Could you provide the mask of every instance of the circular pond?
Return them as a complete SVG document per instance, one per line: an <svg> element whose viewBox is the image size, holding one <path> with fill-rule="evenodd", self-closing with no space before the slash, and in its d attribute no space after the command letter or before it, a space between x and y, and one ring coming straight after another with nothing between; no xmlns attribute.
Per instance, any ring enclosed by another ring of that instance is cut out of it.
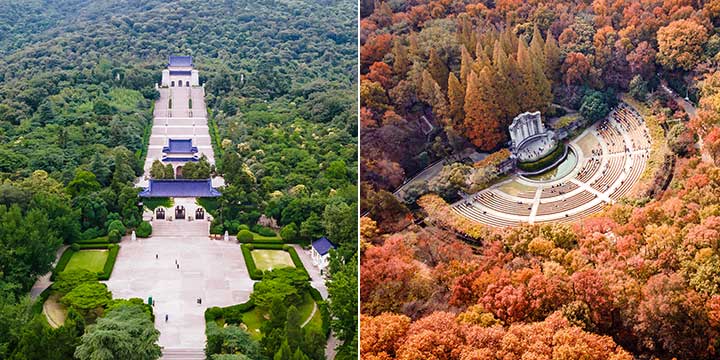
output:
<svg viewBox="0 0 720 360"><path fill-rule="evenodd" d="M534 175L524 175L525 178L532 181L541 182L554 181L562 178L566 176L576 167L577 163L577 156L572 147L569 147L566 158L554 167L540 174Z"/></svg>

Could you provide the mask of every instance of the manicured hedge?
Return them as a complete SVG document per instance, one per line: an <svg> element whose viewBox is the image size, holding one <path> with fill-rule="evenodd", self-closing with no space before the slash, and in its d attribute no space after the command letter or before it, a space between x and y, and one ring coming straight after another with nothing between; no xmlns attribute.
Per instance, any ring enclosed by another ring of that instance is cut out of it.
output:
<svg viewBox="0 0 720 360"><path fill-rule="evenodd" d="M98 276L98 280L108 280L110 277L114 268L115 262L119 252L120 246L116 244L110 244L108 248L109 250L108 258L106 262L104 267L103 274Z"/></svg>
<svg viewBox="0 0 720 360"><path fill-rule="evenodd" d="M320 291L311 286L309 291L312 298L317 304L319 310L321 315L322 321L322 330L326 337L330 335L330 314L327 302L323 298Z"/></svg>
<svg viewBox="0 0 720 360"><path fill-rule="evenodd" d="M259 243L253 243L249 244L242 244L241 247L243 256L247 266L250 278L254 280L262 280L263 271L258 269L257 268L252 257L251 251L255 249L264 250L283 250L288 252L296 268L302 270L310 280L310 277L294 247L289 245L269 243L271 244Z"/></svg>
<svg viewBox="0 0 720 360"><path fill-rule="evenodd" d="M251 252L253 248L253 244L242 244L241 247L242 252L249 274L250 278L253 280L262 280L263 273L261 270L257 269L256 265L253 260Z"/></svg>
<svg viewBox="0 0 720 360"><path fill-rule="evenodd" d="M249 243L253 241L254 239L254 234L248 230L239 230L237 234L237 238L239 242L244 243Z"/></svg>
<svg viewBox="0 0 720 360"><path fill-rule="evenodd" d="M226 323L242 323L242 314L250 310L255 306L254 301L251 299L244 303L233 305L225 307L211 307L206 309L204 315L206 322L215 321L220 318L224 319Z"/></svg>
<svg viewBox="0 0 720 360"><path fill-rule="evenodd" d="M79 244L75 243L64 251L51 275L51 280L54 282L58 274L65 270L66 267L71 258L76 251L95 249L107 249L109 250L107 259L102 273L98 273L98 280L108 280L111 276L120 247L118 244Z"/></svg>
<svg viewBox="0 0 720 360"><path fill-rule="evenodd" d="M547 168L565 154L566 145L560 142L556 147L551 153L544 157L536 161L532 162L524 162L518 163L518 168L524 171L529 172L535 172Z"/></svg>
<svg viewBox="0 0 720 360"><path fill-rule="evenodd" d="M238 242L242 243L253 244L280 244L280 245L284 244L284 243L283 239L279 238L280 237L272 238L259 238L255 237L252 241L242 241L244 240L238 237Z"/></svg>
<svg viewBox="0 0 720 360"><path fill-rule="evenodd" d="M74 243L78 244L108 244L109 242L108 237L106 236L102 236L96 238L83 240L79 240Z"/></svg>

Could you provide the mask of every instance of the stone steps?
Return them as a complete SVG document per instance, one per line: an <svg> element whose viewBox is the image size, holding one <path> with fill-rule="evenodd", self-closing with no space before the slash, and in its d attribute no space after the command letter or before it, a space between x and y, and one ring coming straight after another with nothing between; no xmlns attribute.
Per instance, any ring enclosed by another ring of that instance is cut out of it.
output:
<svg viewBox="0 0 720 360"><path fill-rule="evenodd" d="M209 233L209 222L206 220L196 220L192 221L182 220L175 220L171 221L161 220L155 220L152 222L153 230L152 237L173 236L207 236Z"/></svg>
<svg viewBox="0 0 720 360"><path fill-rule="evenodd" d="M167 349L163 349L163 353L160 359L163 360L205 360L206 358L205 354L203 349L191 348L171 348Z"/></svg>

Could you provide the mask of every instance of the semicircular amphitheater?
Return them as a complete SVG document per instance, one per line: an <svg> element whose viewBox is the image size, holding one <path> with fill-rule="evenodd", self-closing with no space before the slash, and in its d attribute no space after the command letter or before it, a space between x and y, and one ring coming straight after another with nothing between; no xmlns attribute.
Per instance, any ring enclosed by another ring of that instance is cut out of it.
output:
<svg viewBox="0 0 720 360"><path fill-rule="evenodd" d="M451 205L454 211L472 220L495 227L517 226L528 223L533 224L551 222L573 222L601 211L606 205L617 201L629 193L640 178L645 169L651 144L649 133L642 117L632 108L625 104L621 104L609 114L607 119L594 124L568 143L567 156L551 170L538 175L526 175L514 174L510 178Z"/></svg>

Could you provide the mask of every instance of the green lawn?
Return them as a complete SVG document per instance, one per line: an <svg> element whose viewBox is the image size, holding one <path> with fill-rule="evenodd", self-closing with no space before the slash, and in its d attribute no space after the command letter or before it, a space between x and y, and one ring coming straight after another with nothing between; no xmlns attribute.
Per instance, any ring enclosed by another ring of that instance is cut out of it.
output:
<svg viewBox="0 0 720 360"><path fill-rule="evenodd" d="M282 250L272 250L256 249L251 251L251 253L257 269L265 271L275 268L286 267L295 267L289 252Z"/></svg>
<svg viewBox="0 0 720 360"><path fill-rule="evenodd" d="M258 307L255 307L251 310L243 313L242 322L247 326L247 330L254 339L259 341L263 336L260 330L261 325L265 321L264 314ZM298 309L301 318L303 322L309 317L313 309L314 301L308 292L303 297L303 302ZM322 328L322 319L318 308L318 310L310 322L306 326L318 326L318 328Z"/></svg>
<svg viewBox="0 0 720 360"><path fill-rule="evenodd" d="M108 250L80 250L73 254L64 271L83 269L96 273L97 272L102 272L108 257Z"/></svg>

